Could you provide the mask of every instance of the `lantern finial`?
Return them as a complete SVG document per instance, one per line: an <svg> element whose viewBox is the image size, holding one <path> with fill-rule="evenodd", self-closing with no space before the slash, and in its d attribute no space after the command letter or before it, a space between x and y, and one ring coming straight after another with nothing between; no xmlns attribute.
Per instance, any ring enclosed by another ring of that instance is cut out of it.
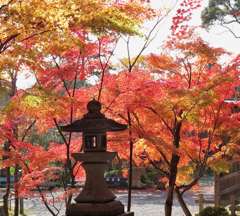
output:
<svg viewBox="0 0 240 216"><path fill-rule="evenodd" d="M90 101L87 105L87 108L90 113L99 113L101 110L101 103L99 101L95 100L95 97L94 99Z"/></svg>

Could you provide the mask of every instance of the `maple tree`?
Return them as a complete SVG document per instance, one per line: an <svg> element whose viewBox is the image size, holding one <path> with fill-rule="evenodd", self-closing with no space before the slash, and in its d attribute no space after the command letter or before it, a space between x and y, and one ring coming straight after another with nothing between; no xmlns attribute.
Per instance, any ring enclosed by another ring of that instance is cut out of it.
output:
<svg viewBox="0 0 240 216"><path fill-rule="evenodd" d="M172 56L170 49L165 52L169 54L152 55L147 58L146 68L139 68L130 73L123 71L117 75L106 78L103 100L108 112L115 117L127 121L127 109L130 113L132 118L131 125L133 134L135 163L145 165L150 164L160 171L167 180L168 194L165 207L165 214L170 216L174 191L179 201L186 215L191 215L183 199L182 195L194 186L209 167L218 172L227 170L228 158L232 158L234 150L238 150L235 134L239 133L239 113L232 113L233 105L224 102L225 98L229 98L234 94L235 86L239 85L239 72L237 59L225 66L219 64L219 59L224 53L223 49L211 48L199 38L187 43L176 43ZM112 145L122 154L128 154L123 147L124 141Z"/></svg>
<svg viewBox="0 0 240 216"><path fill-rule="evenodd" d="M70 1L67 7L64 1L8 1L0 7L2 28L1 32L9 31L2 38L0 62L1 71L0 76L3 86L7 93L11 92L7 102L1 110L1 120L0 135L1 143L8 143L8 150L0 152L5 158L1 167L16 167L15 195L24 197L37 195L32 189L36 188L44 204L52 215L61 214L54 201L63 199L67 207L71 202L76 180L84 175L80 165L72 160L71 153L81 151L80 138L71 133L63 134L59 129L59 125L72 122L86 112L86 102L94 96L103 103L104 112L110 117L128 124L130 129L116 137L110 134L110 150L118 151L120 156L128 159L132 154L136 165L154 166L165 176L168 192L165 208L167 216L171 215L173 193L176 192L178 199L186 215L191 215L183 198L183 194L197 183L209 166L217 171L226 170L227 159L238 149L237 142L239 114L231 112L233 105L223 102L234 94L234 87L239 85L239 56L225 65L219 62L221 57L228 54L224 50L211 47L198 37L194 36L193 31L186 24L191 17L192 11L199 7L200 1L184 0L173 21L171 36L162 53L142 56L143 51L151 40L151 30L140 53L135 57L128 56L121 67L113 65L111 61L120 34L138 34L140 25L145 20L154 17L155 13L145 1ZM25 90L16 90L17 75L25 68L35 75L36 83L33 87ZM40 185L51 180L60 180L64 190L64 194L49 200ZM36 133L42 135L53 131L59 138L54 138L44 147L31 140L31 134ZM98 78L98 84L93 86L86 81L95 74ZM16 178L20 167L22 175L19 182ZM110 74L113 68L117 70L118 74ZM156 23L156 27L161 21L160 17Z"/></svg>
<svg viewBox="0 0 240 216"><path fill-rule="evenodd" d="M192 11L200 6L198 0L189 5L190 1L185 1L180 5L185 9L179 9L173 18L172 33L164 48L168 50L160 55L152 55L145 61L140 62L130 75L125 70L116 77L109 77L105 84L107 98L106 109L116 117L121 118L128 122L129 113L133 119L131 123L135 133L136 151L135 155L143 158L166 176L168 184L168 195L165 207L166 215L171 215L171 211L174 191L186 215L191 215L183 199L182 195L196 184L209 166L216 170L220 169L222 171L227 169L226 156L228 152L238 151L236 147L239 121L237 113L232 114L232 105L225 103L225 99L231 97L239 83L239 56L224 66L219 63L220 57L228 54L221 49L212 48L201 39L194 35L194 30L185 24L191 17ZM173 55L166 54L172 51ZM111 108L117 105L117 109ZM117 150L122 151L121 147ZM231 126L227 123L231 122ZM223 160L218 159L223 157Z"/></svg>
<svg viewBox="0 0 240 216"><path fill-rule="evenodd" d="M70 154L80 150L81 146L78 138L71 134L65 136L59 129L59 123L70 123L76 118L81 116L85 110L82 105L92 96L80 87L86 85L86 79L95 74L99 76L110 70L110 60L120 34L140 34L139 28L145 19L150 19L155 15L153 10L143 1L94 1L69 1L66 8L65 1L7 1L1 7L1 24L2 38L0 62L1 70L1 76L6 84L7 94L9 89L13 92L1 111L1 143L8 142L8 151L1 152L5 159L2 166L9 170L12 166L16 167L15 171L16 175L15 188L16 201L15 206L15 215L18 215L18 196L34 196L33 188L37 189L44 204L52 215L58 215L59 211L53 203L47 199L41 187L44 182L60 178L65 194L63 198L67 207L71 202L73 190L68 185L74 186L76 178L83 175L79 165L73 162ZM46 149L35 144L30 143L32 130L42 135L55 128L56 132L60 134L62 142L52 141ZM37 82L34 87L24 90L17 90L16 85L18 75L25 69L34 74ZM17 173L21 167L21 178L18 182ZM8 213L6 201L5 207L6 215ZM7 192L9 196L9 186Z"/></svg>
<svg viewBox="0 0 240 216"><path fill-rule="evenodd" d="M72 43L76 42L72 33L71 28L78 27L89 28L98 33L103 32L107 32L113 30L124 33L135 34L139 31L139 25L141 21L138 17L145 18L148 14L144 15L144 9L136 2L121 1L121 4L111 0L105 1L100 0L80 1L76 0L66 1L58 0L34 1L5 0L1 2L0 8L1 18L1 30L0 28L1 35L0 52L2 53L8 48L14 45L17 45L22 42L27 42L30 40L31 42L38 41L41 48L44 43L46 48L53 43L58 44L60 49L62 43Z"/></svg>

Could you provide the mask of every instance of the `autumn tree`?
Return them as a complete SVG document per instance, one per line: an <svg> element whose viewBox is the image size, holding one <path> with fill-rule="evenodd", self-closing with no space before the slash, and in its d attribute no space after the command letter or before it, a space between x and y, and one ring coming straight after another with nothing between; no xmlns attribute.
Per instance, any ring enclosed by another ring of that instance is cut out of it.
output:
<svg viewBox="0 0 240 216"><path fill-rule="evenodd" d="M201 17L202 17L202 22L204 27L211 27L211 26L216 24L221 26L229 31L235 38L240 38L239 34L240 14L240 2L237 0L232 0L234 1L228 0L210 0L207 7L203 10Z"/></svg>
<svg viewBox="0 0 240 216"><path fill-rule="evenodd" d="M173 196L175 192L186 215L191 215L183 199L183 194L195 185L209 167L219 172L226 169L227 159L232 157L233 150L238 148L231 133L239 133L238 127L239 121L237 114L233 114L231 110L232 105L225 103L225 99L231 97L236 87L239 83L238 77L239 73L239 61L235 60L225 65L220 64L219 60L225 53L222 49L212 48L200 38L192 38L187 43L179 42L171 43L169 49L159 55L150 55L147 60L129 74L125 71L113 76L109 76L106 80L103 99L107 112L115 117L127 122L127 109L131 113L132 119L133 138L135 147L135 154L136 163L151 164L167 179L167 197L165 207L165 215L171 215ZM113 147L118 146L119 151L124 155L124 148L113 143Z"/></svg>
<svg viewBox="0 0 240 216"><path fill-rule="evenodd" d="M65 136L59 129L59 123L70 123L84 112L83 105L90 96L86 91L79 89L86 84L87 79L94 74L100 76L109 70L111 64L110 60L120 34L140 34L139 27L144 20L154 16L154 11L142 1L124 1L120 3L113 1L71 1L66 6L65 1L54 2L7 1L1 8L1 12L5 18L1 20L3 36L1 49L2 53L1 58L1 75L6 73L14 68L14 94L9 98L9 102L2 108L1 135L1 142L9 141L9 153L3 151L1 155L7 155L8 159L4 161L3 167L17 166L22 168L22 176L20 182L16 182L16 192L23 196L32 195L31 189L37 189L44 204L52 215L59 215L59 210L54 204L48 201L40 187L43 182L56 178L56 171L60 168L53 165L57 162L62 165L60 178L65 192L64 198L66 206L70 205L72 194L68 182L73 187L79 168L79 164L74 163L71 158L71 152L80 150L79 140L71 134ZM51 128L56 128L62 139L61 143L49 143L48 149L29 143L31 131L37 130L39 134L47 132ZM35 86L26 90L17 90L16 83L18 76L23 70L27 70L34 74L37 82ZM9 83L9 76L1 76ZM44 164L40 161L45 157ZM18 134L14 133L16 126ZM8 59L9 65L5 64Z"/></svg>
<svg viewBox="0 0 240 216"><path fill-rule="evenodd" d="M135 34L143 21L154 16L154 12L142 1L119 2L111 1L71 1L68 8L61 0L57 6L51 1L35 5L36 10L30 10L31 4L27 2L10 1L1 8L6 11L14 9L4 21L10 19L9 23L15 23L19 26L27 29L11 39L12 32L3 39L2 68L6 59L11 59L8 69L19 73L23 67L34 73L36 80L35 86L24 91L17 91L15 84L15 93L2 111L1 130L2 143L6 140L10 141L10 152L1 152L9 157L4 162L4 167L16 166L16 164L22 168L22 179L16 184L20 195L33 195L32 188L37 188L43 203L53 216L60 213L54 202L49 202L40 187L43 182L60 178L64 189L63 198L67 207L71 202L73 189L68 185L74 186L76 178L82 175L79 164L74 163L70 153L81 150L80 139L73 134L63 134L59 129L60 124L70 123L85 112L85 104L93 95L104 104L104 113L130 125L130 130L117 139L111 136L110 149L118 150L120 155L127 158L129 146L134 146L135 163L155 166L165 177L168 189L165 210L167 216L171 215L174 191L186 215L191 215L183 199L183 194L198 182L208 166L220 170L225 164L226 156L230 157L236 146L231 134L240 132L238 128L239 119L231 113L231 104L227 104L223 101L232 95L239 76L239 60L235 59L227 65L220 64L219 59L226 54L222 49L212 48L201 39L194 36L185 23L191 18L191 12L199 6L199 1L184 0L173 21L171 38L164 48L165 52L143 57L142 52L151 40L151 32L146 36L147 40L139 54L135 57L128 56L121 67L116 69L119 73L114 75L110 73L115 66L110 62L120 34ZM46 133L49 129L54 130L60 134L62 142L53 141L45 148L29 142L29 133L35 129L39 134ZM90 87L85 84L94 74L100 77L98 84ZM24 15L35 18L30 22ZM17 7L23 7L22 16ZM14 11L18 15L10 16ZM3 59L7 54L11 58ZM4 73L8 70L2 69ZM18 129L16 134L16 124Z"/></svg>
<svg viewBox="0 0 240 216"><path fill-rule="evenodd" d="M124 10L126 5L125 2L121 5L112 1L99 1L95 0L87 1L70 1L66 2L61 0L57 1L29 1L9 0L1 1L0 9L1 17L1 27L0 32L1 36L0 51L1 53L10 47L19 43L30 40L38 41L42 44L61 43L66 40L69 41L75 40L70 30L70 29L79 26L93 29L96 32L102 32L108 29L119 31L132 34L136 33L138 29L139 20L135 19L131 14L127 12L129 10ZM134 5L138 3L128 4L129 8Z"/></svg>
<svg viewBox="0 0 240 216"><path fill-rule="evenodd" d="M0 99L2 104L3 109L11 98L14 97L17 91L16 82L17 84L17 76L18 66L13 66L13 62L18 64L18 59L13 56L11 57L13 58L9 58L1 59L1 60L5 62L1 62L1 78L0 82L1 86L1 95ZM7 216L8 214L8 201L10 193L10 167L6 167L5 171L6 177L6 192L3 197L4 203L4 210ZM5 141L3 141L3 149L7 152L11 151L10 150L11 141L9 139L5 139ZM16 126L13 126L13 128L15 136L18 136L18 131ZM18 209L18 198L16 198L15 200L16 212ZM9 158L8 154L6 155L2 155L4 160ZM15 181L17 181L17 170L16 168L15 177ZM4 115L4 111L0 113Z"/></svg>
<svg viewBox="0 0 240 216"><path fill-rule="evenodd" d="M217 59L221 51L216 49L212 49L199 39L197 41L179 45L180 51L184 52L184 56L179 55L175 60L165 59L166 56L159 56L159 60L153 56L149 58L152 65L157 64L155 70L166 75L166 71L170 76L168 82L166 82L167 94L163 96L164 100L159 104L162 109L149 107L150 111L154 114L159 117L162 122L167 129L166 133L170 133L172 145L172 151L170 159L163 161L169 165L168 186L168 194L165 207L165 211L166 215L171 215L170 208L172 201L173 191L175 190L178 199L186 215L191 215L187 209L181 196L186 191L192 188L203 175L209 166L225 169L219 165L221 165L228 148L232 148L230 143L234 144L231 139L231 131L237 129L238 120L233 117L230 106L225 104L224 100L232 95L238 83L236 66L233 62L233 68L227 65L224 69L218 64ZM169 62L170 70L167 69L162 62L163 59ZM166 145L170 144L167 138L161 136ZM231 127L227 124L231 121ZM230 91L225 91L227 87Z"/></svg>

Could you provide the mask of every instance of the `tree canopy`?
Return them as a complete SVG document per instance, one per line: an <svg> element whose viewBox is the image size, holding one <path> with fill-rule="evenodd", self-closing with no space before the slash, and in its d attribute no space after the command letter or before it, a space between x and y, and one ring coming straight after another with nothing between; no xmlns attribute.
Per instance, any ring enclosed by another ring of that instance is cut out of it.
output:
<svg viewBox="0 0 240 216"><path fill-rule="evenodd" d="M208 27L209 27L215 24L218 24L230 31L236 38L239 38L240 14L240 1L238 0L209 0L208 8L207 6L201 14L203 26Z"/></svg>
<svg viewBox="0 0 240 216"><path fill-rule="evenodd" d="M166 216L170 216L173 203L173 194L176 193L178 200L186 215L191 215L183 198L183 194L195 186L206 170L210 168L216 172L227 171L229 163L233 160L239 160L239 115L239 112L233 112L235 104L224 101L235 94L235 89L239 84L239 70L240 60L239 56L232 57L225 49L213 47L202 39L188 24L194 10L200 7L200 0L183 0L172 20L171 34L158 53L143 55L143 51L151 41L151 35L163 17L150 8L148 1L74 0L67 1L59 0L7 0L0 7L0 43L0 90L1 107L0 118L0 142L2 147L0 154L3 159L0 167L7 169L10 176L10 167L15 167L15 192L17 197L36 195L35 189L52 216L58 215L60 210L56 208L54 201L59 200L64 201L66 209L71 203L77 180L85 176L80 164L74 161L70 153L82 151L82 144L77 134L61 132L59 125L71 123L86 113L86 103L94 97L102 103L104 114L120 122L128 124L129 130L117 135L109 134L109 143L108 150L118 151L120 158L129 159L132 149L135 165L155 167L163 176L161 180L167 187L167 197L165 205ZM145 42L142 49L137 56L130 56L129 44L130 40L126 38L127 56L117 64L112 60L117 43L122 35L130 36L134 35L143 36ZM36 84L24 90L17 89L16 83L19 76L23 71L28 71L36 78ZM47 197L40 187L48 181L59 181L64 192L54 197ZM142 35L141 25L155 17L159 20L148 35ZM228 5L228 1L210 1L209 5L217 10L223 10L222 5ZM206 24L211 25L216 19L222 19L229 15L223 15L206 18ZM96 82L88 84L93 77L97 77ZM238 18L238 14L230 12L232 16ZM47 134L49 139L41 142ZM21 177L17 179L20 169Z"/></svg>

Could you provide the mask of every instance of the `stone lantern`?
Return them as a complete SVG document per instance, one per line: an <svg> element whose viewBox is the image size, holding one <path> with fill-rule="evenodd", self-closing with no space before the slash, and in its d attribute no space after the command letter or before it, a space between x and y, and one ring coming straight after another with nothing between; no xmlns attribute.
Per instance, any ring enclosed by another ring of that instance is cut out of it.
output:
<svg viewBox="0 0 240 216"><path fill-rule="evenodd" d="M77 153L73 153L72 155L75 160L81 162L86 174L86 181L82 191L80 193L75 199L76 203L71 205L67 210L67 216L133 216L133 213L124 213L124 205L119 201L115 200L116 196L108 188L104 178L104 173L107 168L109 163L113 160L117 153L107 151L107 131L121 131L127 129L127 125L121 124L111 119L106 118L101 112L101 104L94 99L87 104L88 113L84 115L82 119L76 121L69 125L61 126L61 131L72 132L81 132L82 136L83 152Z"/></svg>

